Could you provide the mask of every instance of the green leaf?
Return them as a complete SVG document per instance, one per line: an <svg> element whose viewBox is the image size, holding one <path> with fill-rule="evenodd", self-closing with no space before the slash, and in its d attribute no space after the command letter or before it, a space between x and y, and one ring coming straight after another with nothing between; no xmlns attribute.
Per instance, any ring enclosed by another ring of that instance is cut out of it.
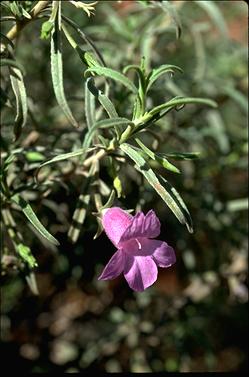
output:
<svg viewBox="0 0 249 377"><path fill-rule="evenodd" d="M186 225L189 232L192 233L193 231L192 226L192 222L191 217L183 201L180 196L177 192L163 177L159 176L159 179L150 167L145 160L131 145L125 143L120 145L120 149L132 159L136 163L136 167L139 172L144 175L148 182L155 190L161 197L178 219L181 223Z"/></svg>
<svg viewBox="0 0 249 377"><path fill-rule="evenodd" d="M41 31L41 35L40 38L45 40L50 38L51 33L54 26L54 22L53 22L49 20L47 21L45 21L42 25Z"/></svg>
<svg viewBox="0 0 249 377"><path fill-rule="evenodd" d="M73 214L72 223L69 229L68 233L68 237L71 242L74 243L78 240L79 235L86 216L87 210L89 206L90 200L90 195L88 194L81 194L78 199L77 203L76 208ZM87 185L88 187L90 183L88 179Z"/></svg>
<svg viewBox="0 0 249 377"><path fill-rule="evenodd" d="M15 136L15 140L16 140L20 137L22 129L25 125L27 121L28 109L27 100L27 96L25 87L22 73L21 72L18 68L12 67L10 69L10 77L12 88L14 92L16 100L16 113L14 131Z"/></svg>
<svg viewBox="0 0 249 377"><path fill-rule="evenodd" d="M92 191L91 190L90 188L94 180L95 176L95 169L94 165L92 165L89 172L87 177L84 179L80 190L80 194L78 199L77 201L76 208L73 214L72 223L69 229L68 233L68 237L71 242L74 243L78 240L82 226L86 217L87 211L89 207L90 199L91 195L88 193Z"/></svg>
<svg viewBox="0 0 249 377"><path fill-rule="evenodd" d="M169 170L176 173L180 173L179 169L169 162L165 157L161 157L160 155L155 153L148 148L137 138L135 138L135 140L137 143L142 149L152 160L156 161L162 166L168 170Z"/></svg>
<svg viewBox="0 0 249 377"><path fill-rule="evenodd" d="M95 122L95 97L91 92L88 87L88 83L90 79L91 78L88 78L85 83L85 112L88 129L89 129L92 127Z"/></svg>
<svg viewBox="0 0 249 377"><path fill-rule="evenodd" d="M87 150L86 148L84 148L71 152L67 153L58 155L54 157L53 158L46 161L39 166L37 173L38 175L39 170L43 167L50 164L62 161L71 158L83 155ZM92 147L89 151L93 150L93 148Z"/></svg>
<svg viewBox="0 0 249 377"><path fill-rule="evenodd" d="M193 226L191 216L183 200L178 192L165 178L160 175L158 177L159 181L163 187L164 187L168 194L171 198L172 203L176 211L175 214L177 213L178 215L175 216L179 219L183 214L185 221L185 223L189 232L193 234ZM173 209L172 210L174 213Z"/></svg>
<svg viewBox="0 0 249 377"><path fill-rule="evenodd" d="M25 75L25 71L23 66L19 63L12 59L1 59L0 62L0 66L10 66L16 68L24 75Z"/></svg>
<svg viewBox="0 0 249 377"><path fill-rule="evenodd" d="M34 295L39 295L38 287L37 285L36 278L34 272L31 271L30 273L25 276L25 278L29 287L31 291Z"/></svg>
<svg viewBox="0 0 249 377"><path fill-rule="evenodd" d="M25 153L25 158L30 162L39 162L44 160L45 158L45 156L39 152L34 151L30 151Z"/></svg>
<svg viewBox="0 0 249 377"><path fill-rule="evenodd" d="M32 19L31 15L23 8L22 9L22 15L26 18L30 20Z"/></svg>
<svg viewBox="0 0 249 377"><path fill-rule="evenodd" d="M183 71L180 67L173 65L163 65L158 68L153 70L147 78L147 91L149 90L152 85L158 78L164 74L169 73L173 75L176 72L174 71L178 71L182 73Z"/></svg>
<svg viewBox="0 0 249 377"><path fill-rule="evenodd" d="M134 69L136 72L141 82L145 84L145 77L143 72L140 66L138 65L127 65L123 70L123 72L124 74L128 72L129 70Z"/></svg>
<svg viewBox="0 0 249 377"><path fill-rule="evenodd" d="M61 48L61 2L58 2L58 10L55 21L55 26L51 38L51 69L52 81L55 94L58 103L68 120L74 127L79 127L78 123L73 116L71 111L69 107L65 96L63 82L63 66Z"/></svg>
<svg viewBox="0 0 249 377"><path fill-rule="evenodd" d="M67 17L63 15L62 14L62 19L68 23L78 34L81 39L91 48L99 59L103 66L106 66L104 59L102 55L98 49L89 37L89 36L86 35L74 21ZM80 50L77 52L81 55ZM97 62L95 60L95 66ZM80 48L80 46L76 46L79 47ZM97 65L99 65L98 63Z"/></svg>
<svg viewBox="0 0 249 377"><path fill-rule="evenodd" d="M27 246L21 243L17 245L16 244L16 248L18 253L23 260L28 264L30 268L34 268L34 267L38 266L36 259L34 257L31 252L31 249Z"/></svg>
<svg viewBox="0 0 249 377"><path fill-rule="evenodd" d="M4 44L9 44L14 50L14 45L12 41L4 34L1 32L0 33L0 37L4 42Z"/></svg>
<svg viewBox="0 0 249 377"><path fill-rule="evenodd" d="M30 222L39 233L50 242L55 245L59 245L59 243L46 229L39 220L33 210L29 203L24 200L20 195L16 194L11 199L14 203L18 205L21 209Z"/></svg>
<svg viewBox="0 0 249 377"><path fill-rule="evenodd" d="M113 181L113 186L115 189L117 193L117 197L120 198L122 195L123 190L122 186L122 182L121 182L119 174L118 176L117 174Z"/></svg>
<svg viewBox="0 0 249 377"><path fill-rule="evenodd" d="M118 118L113 118L101 120L96 122L89 130L85 137L83 145L84 148L88 148L90 145L94 135L96 131L100 128L111 128L117 126L117 127L122 126L127 126L132 124L133 123L129 120L130 119L117 117Z"/></svg>
<svg viewBox="0 0 249 377"><path fill-rule="evenodd" d="M133 115L132 119L134 120L141 117L145 112L146 98L146 80L144 66L144 58L142 58L141 64L140 66L136 65L129 65L124 68L123 72L125 73L129 71L130 69L134 69L136 72L138 76L139 86L137 96L135 100L133 111Z"/></svg>
<svg viewBox="0 0 249 377"><path fill-rule="evenodd" d="M133 83L125 76L119 72L109 68L103 67L94 67L87 69L84 74L86 75L90 73L94 73L98 75L110 78L118 82L119 82L129 89L132 92L136 94L137 94L137 89Z"/></svg>
<svg viewBox="0 0 249 377"><path fill-rule="evenodd" d="M178 152L171 152L167 153L158 153L158 155L164 157L164 156L177 160L190 160L199 158L200 152L189 152L191 153L185 152L184 153Z"/></svg>
<svg viewBox="0 0 249 377"><path fill-rule="evenodd" d="M87 86L89 90L98 100L104 108L111 119L112 118L117 118L118 116L118 115L114 106L110 99L100 90L95 86L93 78L89 78L87 82Z"/></svg>
<svg viewBox="0 0 249 377"><path fill-rule="evenodd" d="M173 108L181 106L188 104L202 104L210 106L216 108L217 106L216 102L213 101L213 100L202 98L197 98L187 97L185 98L175 98L171 100L152 109L149 113L150 115L154 115L165 109L169 108Z"/></svg>
<svg viewBox="0 0 249 377"><path fill-rule="evenodd" d="M111 190L110 196L109 197L107 201L103 206L102 208L101 206L101 211L107 208L109 208L113 206L114 201L116 197L116 193L115 190Z"/></svg>

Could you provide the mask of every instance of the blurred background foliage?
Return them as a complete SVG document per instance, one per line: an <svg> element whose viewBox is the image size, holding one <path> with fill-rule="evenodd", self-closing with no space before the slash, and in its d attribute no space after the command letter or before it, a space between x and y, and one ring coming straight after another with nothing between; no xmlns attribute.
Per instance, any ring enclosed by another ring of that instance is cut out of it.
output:
<svg viewBox="0 0 249 377"><path fill-rule="evenodd" d="M79 187L82 177L73 175L73 161L57 164L52 169L51 187L33 187L35 170L44 159L43 151L65 151L80 148L80 132L70 126L56 103L51 83L48 41L39 39L42 20L35 22L24 29L17 41L16 56L27 72L24 78L29 101L29 118L17 147L24 147L25 153L20 154L10 169L17 186L24 185L26 194L41 221L60 242L60 247L54 247L35 237L17 211L16 218L18 229L33 252L38 263L35 273L39 296L31 292L33 274L29 278L29 285L15 255L5 248L2 253L2 314L1 319L3 354L7 355L8 371L44 372L93 370L110 372L207 371L244 371L248 369L247 317L248 311L247 245L248 225L248 194L247 67L247 4L241 1L170 1L171 13L154 2L116 1L100 1L96 6L95 16L88 17L81 11L63 1L63 12L75 21L97 46L109 67L120 70L127 64L139 64L142 56L146 56L146 66L151 69L162 64L175 64L183 69L185 73L160 79L151 91L151 105L156 105L176 95L211 98L219 104L217 110L195 105L169 114L158 122L153 131L158 135L155 147L160 151L200 152L199 160L178 162L181 176L168 173L171 182L181 193L191 213L194 223L194 233L189 235L149 186L143 184L132 168L126 166L120 171L126 197L115 204L129 208L147 210L153 208L162 222L161 237L176 249L177 263L169 269L160 269L158 281L143 293L133 293L122 277L110 282L97 281L97 276L115 250L104 234L95 240L96 220L92 213L95 209L91 203L77 244L71 244L66 237L79 193ZM82 63L65 39L63 46L65 92L75 118L83 125L85 121ZM121 87L113 85L113 100L122 117L131 113ZM11 140L13 129L7 124L2 124L2 140ZM110 179L103 164L100 174L104 181ZM7 32L9 23L2 24L2 33ZM179 24L182 32L180 38L176 38Z"/></svg>

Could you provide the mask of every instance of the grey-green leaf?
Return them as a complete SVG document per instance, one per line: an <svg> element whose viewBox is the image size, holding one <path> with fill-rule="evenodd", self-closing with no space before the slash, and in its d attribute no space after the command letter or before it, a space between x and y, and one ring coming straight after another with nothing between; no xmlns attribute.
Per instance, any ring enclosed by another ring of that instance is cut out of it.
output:
<svg viewBox="0 0 249 377"><path fill-rule="evenodd" d="M80 194L80 195L77 202L76 208L73 214L72 223L69 229L68 233L68 237L71 242L74 243L77 241L80 234L81 228L84 222L89 205L90 201L90 195L88 194ZM86 179L89 180L89 178Z"/></svg>
<svg viewBox="0 0 249 377"><path fill-rule="evenodd" d="M94 67L90 68L85 71L85 75L89 74L90 73L94 73L98 75L110 78L118 82L119 82L129 89L132 92L136 94L137 94L137 89L135 85L133 84L131 80L130 80L125 76L119 72L109 68L103 67Z"/></svg>
<svg viewBox="0 0 249 377"><path fill-rule="evenodd" d="M58 155L54 157L53 158L46 161L39 166L39 170L43 167L50 164L58 162L82 155L86 152L86 148L82 148L75 151L63 154Z"/></svg>
<svg viewBox="0 0 249 377"><path fill-rule="evenodd" d="M23 76L19 68L14 67L10 67L10 77L12 88L14 92L16 100L16 109L15 126L14 128L15 140L17 140L21 134L22 129L25 125L27 121L28 110L27 97L26 91L24 83Z"/></svg>
<svg viewBox="0 0 249 377"><path fill-rule="evenodd" d="M142 173L149 183L161 197L178 219L181 223L186 225L189 232L193 233L192 222L191 217L183 201L180 196L177 192L163 177L159 176L159 180L154 172L146 162L142 156L130 145L124 142L119 148L132 159L136 163L136 167L140 173Z"/></svg>
<svg viewBox="0 0 249 377"><path fill-rule="evenodd" d="M104 108L111 119L112 118L117 118L118 116L118 115L114 106L110 99L100 90L95 86L93 78L89 78L87 81L87 86L89 90L98 100Z"/></svg>
<svg viewBox="0 0 249 377"><path fill-rule="evenodd" d="M133 123L129 120L130 119L117 117L118 118L113 118L101 120L96 122L89 130L85 137L83 145L84 148L89 148L90 145L94 135L96 131L100 128L111 128L117 126L115 127L126 126L130 125Z"/></svg>
<svg viewBox="0 0 249 377"><path fill-rule="evenodd" d="M183 152L185 153L177 152L170 152L166 153L158 153L158 155L162 157L167 156L165 157L171 158L175 160L191 160L199 158L200 152Z"/></svg>
<svg viewBox="0 0 249 377"><path fill-rule="evenodd" d="M171 100L166 103L157 106L150 111L149 114L154 115L160 113L160 111L165 110L165 109L174 107L175 108L186 105L187 104L202 104L210 106L214 108L218 107L217 106L217 103L214 101L209 99L201 98L187 97L185 98L175 98Z"/></svg>
<svg viewBox="0 0 249 377"><path fill-rule="evenodd" d="M11 199L12 201L20 207L24 214L37 231L45 238L53 244L55 245L59 245L59 243L45 228L37 217L29 203L24 200L20 195L16 194Z"/></svg>
<svg viewBox="0 0 249 377"><path fill-rule="evenodd" d="M52 81L55 94L58 103L68 120L74 127L79 127L78 123L75 119L69 107L65 96L63 82L63 66L61 48L61 2L58 2L58 10L55 22L55 26L53 31L51 35L51 69Z"/></svg>
<svg viewBox="0 0 249 377"><path fill-rule="evenodd" d="M165 157L155 153L145 146L142 142L142 141L137 138L135 138L135 140L137 143L147 155L150 158L155 161L156 161L162 166L168 170L176 173L180 173L179 169L169 162Z"/></svg>
<svg viewBox="0 0 249 377"><path fill-rule="evenodd" d="M163 65L158 68L153 70L147 79L147 91L148 91L154 82L161 76L167 73L169 73L173 75L175 72L176 71L183 72L181 68L177 66L173 65Z"/></svg>
<svg viewBox="0 0 249 377"><path fill-rule="evenodd" d="M90 129L93 125L95 122L95 97L90 91L88 88L88 83L90 79L89 77L86 81L85 86L85 112L88 129Z"/></svg>

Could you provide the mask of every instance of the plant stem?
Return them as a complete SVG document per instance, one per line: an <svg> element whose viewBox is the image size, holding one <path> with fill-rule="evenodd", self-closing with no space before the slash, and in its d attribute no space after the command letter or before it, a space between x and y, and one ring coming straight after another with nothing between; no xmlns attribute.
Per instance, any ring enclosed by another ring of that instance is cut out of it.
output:
<svg viewBox="0 0 249 377"><path fill-rule="evenodd" d="M14 40L19 34L24 27L37 17L40 12L49 4L50 0L42 0L38 2L32 9L30 13L31 19L25 18L24 20L20 21L16 21L16 23L9 31L6 36L11 40Z"/></svg>
<svg viewBox="0 0 249 377"><path fill-rule="evenodd" d="M102 149L99 151L94 155L93 155L84 161L83 166L85 167L89 167L94 161L98 161L103 157L106 155L106 151L103 149Z"/></svg>

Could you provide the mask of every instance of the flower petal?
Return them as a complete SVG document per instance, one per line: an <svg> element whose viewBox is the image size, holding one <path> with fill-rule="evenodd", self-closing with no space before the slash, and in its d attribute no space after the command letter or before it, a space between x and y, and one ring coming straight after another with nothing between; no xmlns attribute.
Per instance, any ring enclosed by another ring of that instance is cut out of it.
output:
<svg viewBox="0 0 249 377"><path fill-rule="evenodd" d="M113 279L117 277L123 272L125 259L124 256L124 254L122 250L117 250L108 263L105 267L102 273L98 278L98 280L104 280Z"/></svg>
<svg viewBox="0 0 249 377"><path fill-rule="evenodd" d="M156 281L158 272L156 264L152 258L148 256L145 257L141 256L135 257L131 255L126 254L125 259L124 276L128 283L130 287L135 291L143 291L150 286Z"/></svg>
<svg viewBox="0 0 249 377"><path fill-rule="evenodd" d="M102 218L102 224L105 231L110 240L112 241L115 246L117 246L120 239L122 235L127 228L131 223L133 216L129 214L120 208L118 207L112 207L114 208L109 208L105 210Z"/></svg>
<svg viewBox="0 0 249 377"><path fill-rule="evenodd" d="M139 212L132 218L131 223L124 232L121 237L119 243L127 241L133 238L143 237L148 238L153 238L157 237L160 233L160 222L155 213L152 209L146 215L146 216L141 212Z"/></svg>
<svg viewBox="0 0 249 377"><path fill-rule="evenodd" d="M175 254L174 249L165 242L157 240L146 240L146 248L144 244L143 243L143 248L151 250L153 252L152 257L158 266L163 267L169 267L175 263L176 262L176 258Z"/></svg>

